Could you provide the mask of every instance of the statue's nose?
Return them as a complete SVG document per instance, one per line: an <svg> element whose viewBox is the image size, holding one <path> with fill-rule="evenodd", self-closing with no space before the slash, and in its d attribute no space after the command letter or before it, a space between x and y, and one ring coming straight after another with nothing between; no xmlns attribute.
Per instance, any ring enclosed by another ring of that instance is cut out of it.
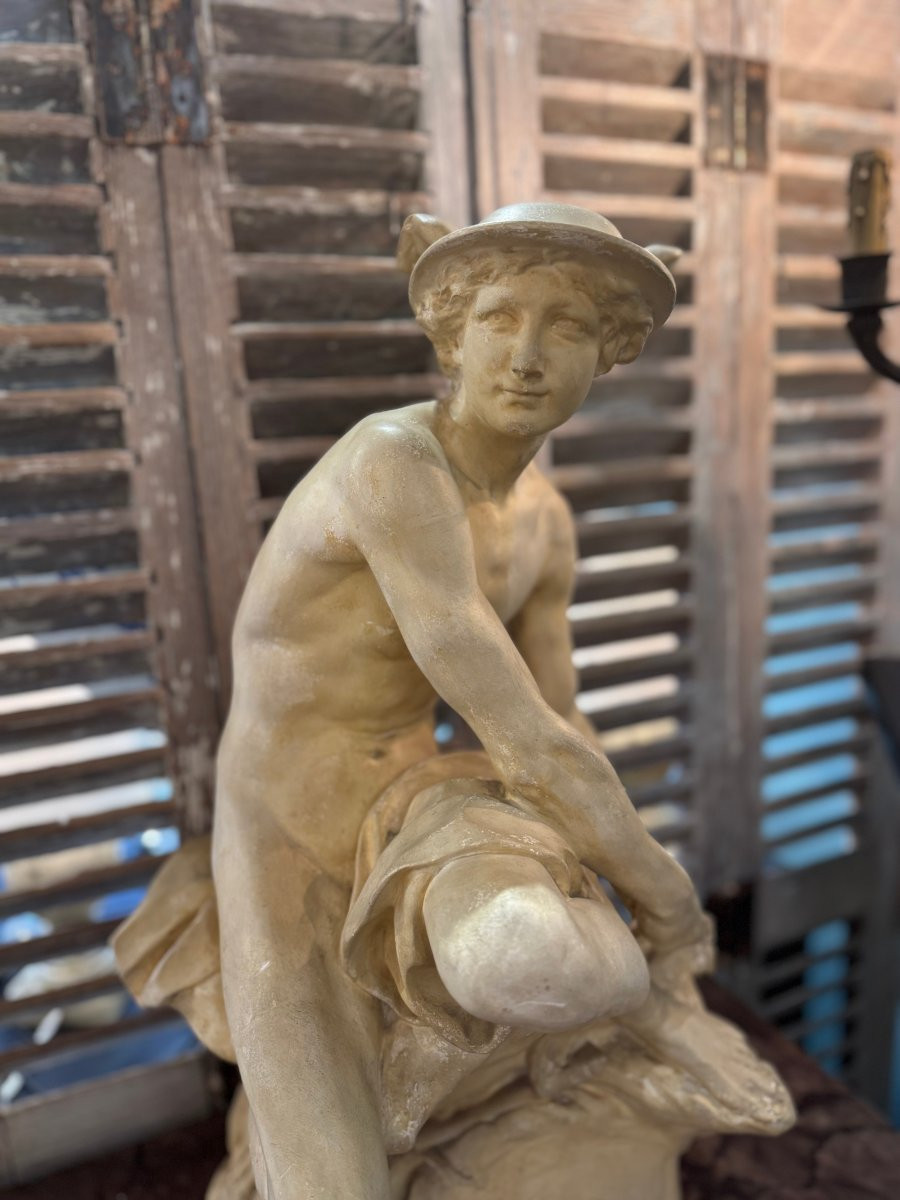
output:
<svg viewBox="0 0 900 1200"><path fill-rule="evenodd" d="M511 369L517 377L524 380L540 377L543 373L540 356L534 346L528 346L517 351L512 360Z"/></svg>

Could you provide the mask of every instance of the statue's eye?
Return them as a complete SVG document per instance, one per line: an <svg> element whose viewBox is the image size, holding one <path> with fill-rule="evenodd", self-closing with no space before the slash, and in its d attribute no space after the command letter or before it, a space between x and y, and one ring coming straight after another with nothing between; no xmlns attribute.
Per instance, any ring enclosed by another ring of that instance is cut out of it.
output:
<svg viewBox="0 0 900 1200"><path fill-rule="evenodd" d="M559 332L569 336L582 336L588 332L586 325L579 319L569 316L558 316L553 323L553 328Z"/></svg>
<svg viewBox="0 0 900 1200"><path fill-rule="evenodd" d="M513 317L511 313L506 310L500 309L494 309L478 314L480 323L487 326L492 329L502 329L511 327L513 323Z"/></svg>

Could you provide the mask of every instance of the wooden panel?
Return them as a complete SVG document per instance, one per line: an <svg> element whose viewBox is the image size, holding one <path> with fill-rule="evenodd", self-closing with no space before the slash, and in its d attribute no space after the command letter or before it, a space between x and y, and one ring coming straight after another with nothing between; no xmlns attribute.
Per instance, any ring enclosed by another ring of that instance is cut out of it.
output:
<svg viewBox="0 0 900 1200"><path fill-rule="evenodd" d="M628 0L605 0L601 6L593 0L565 0L564 5L555 0L542 0L534 8L542 26L552 31L564 23L565 32L577 31L586 42L593 39L651 44L644 52L649 60L656 45L689 45L694 34L694 0L672 0L666 3L633 3Z"/></svg>
<svg viewBox="0 0 900 1200"><path fill-rule="evenodd" d="M245 451L247 409L239 404L230 355L228 327L237 307L224 256L227 244L223 214L216 198L215 167L207 150L172 147L162 153L162 186L168 213L168 238L176 251L171 258L173 313L183 375L187 420L203 531L207 586L218 675L218 715L223 718L230 691L230 642L232 621L258 543L246 498L253 490L252 468ZM210 687L206 674L197 686Z"/></svg>
<svg viewBox="0 0 900 1200"><path fill-rule="evenodd" d="M469 22L476 159L477 204L481 216L504 204L537 197L542 180L539 140L541 127L538 84L539 29L531 6L524 0L496 0L473 8Z"/></svg>
<svg viewBox="0 0 900 1200"><path fill-rule="evenodd" d="M6 917L17 911L42 912L59 906L96 898L107 893L148 883L164 861L153 856L128 861L109 867L102 867L80 872L71 879L41 887L17 890L0 895L0 915ZM4 1005L17 1004L24 1007L24 1001L7 1001L0 1005L0 1020L11 1011ZM31 999L32 1006L44 1007L42 999ZM90 987L84 984L71 986Z"/></svg>
<svg viewBox="0 0 900 1200"><path fill-rule="evenodd" d="M7 970L33 962L45 961L60 956L103 945L120 922L106 921L74 927L61 932L33 938L28 941L0 946L0 968Z"/></svg>
<svg viewBox="0 0 900 1200"><path fill-rule="evenodd" d="M897 407L859 359L836 316L817 307L835 298L844 233L847 159L858 147L896 142L896 8L828 5L822 13L797 0L766 4L696 2L689 33L675 28L684 15L641 6L558 4L531 22L539 27L537 71L530 60L534 38L528 15L513 4L483 5L475 15L473 62L481 101L483 209L531 195L539 173L548 199L576 202L606 213L634 239L676 241L689 251L678 279L690 301L665 337L632 369L605 379L589 403L616 415L616 422L593 415L556 441L558 476L578 508L581 545L598 561L582 568L572 614L581 669L604 737L640 714L683 722L646 746L650 757L669 739L703 810L693 837L713 883L757 873L764 852L769 870L792 875L804 854L829 855L854 877L870 827L869 732L858 671L873 639L897 646L898 537ZM694 38L702 51L772 62L771 174L751 182L737 175L714 183L698 169L701 57L690 52ZM807 950L831 918L816 896L828 872L825 864L799 879L798 958L813 970L820 958ZM873 908L838 882L831 917L850 921L857 933L878 926ZM866 1058L848 1002L841 1054ZM783 954L785 927L770 935L763 919L757 931L762 956ZM542 162L529 150L538 135L528 93L535 86L541 97ZM828 1024L803 1012L787 1029L806 1039ZM512 97L504 144L491 151L506 93ZM617 424L624 406L638 404L647 428ZM666 463L670 454L689 456L693 471L675 479ZM629 612L616 609L631 583L648 588ZM618 745L613 761L640 764L643 748ZM496 95L478 74L494 54L498 59ZM624 512L600 521L592 505L610 504L618 492ZM628 504L653 499L661 512L624 515ZM628 689L645 682L656 690L640 703ZM762 883L763 912L777 914L783 904L769 899ZM689 699L688 721L677 713L680 685ZM637 798L657 784L625 780ZM685 422L660 421L660 401ZM824 993L803 983L804 1006ZM636 562L631 548L666 555ZM791 1016L790 996L777 1004L779 1019ZM657 31L640 24L652 11ZM516 54L518 78L506 80ZM776 969L766 958L760 980ZM868 955L876 934L864 933Z"/></svg>
<svg viewBox="0 0 900 1200"><path fill-rule="evenodd" d="M156 160L148 153L140 156L126 149L110 148L105 161L112 202L110 233L117 261L117 312L128 333L122 352L123 369L135 400L128 412L130 440L141 457L135 476L136 500L145 514L143 530L145 551L155 570L150 596L152 617L161 634L159 654L168 695L172 764L185 829L202 830L208 822L217 721L214 697L210 689L212 652L206 628L205 591L198 533L193 516L193 497L187 446L182 431L183 411L175 365L176 345L163 238L163 203Z"/></svg>
<svg viewBox="0 0 900 1200"><path fill-rule="evenodd" d="M319 5L303 0L241 0L236 2L215 1L212 16L216 51L223 53L238 53L256 56L281 55L304 59L344 59L369 63L412 64L416 62L416 30L406 18L405 5L398 2L367 2L364 9L352 1L329 4L327 12Z"/></svg>
<svg viewBox="0 0 900 1200"><path fill-rule="evenodd" d="M39 1015L50 1006L80 1001L86 999L122 993L123 985L118 975L113 973L84 982L51 989L42 994L9 1001L0 1001L0 1019L20 1018L26 1015Z"/></svg>
<svg viewBox="0 0 900 1200"><path fill-rule="evenodd" d="M88 0L91 22L91 39L98 97L97 115L105 140L154 146L163 142L200 143L209 136L209 116L205 94L202 61L195 39L195 0L124 0L112 7L99 0Z"/></svg>
<svg viewBox="0 0 900 1200"><path fill-rule="evenodd" d="M422 90L422 128L428 131L430 142L425 164L425 181L435 209L451 226L466 226L472 217L472 181L470 177L469 112L471 79L466 56L466 19L464 5L451 1L420 6L417 31L422 77L427 83Z"/></svg>
<svg viewBox="0 0 900 1200"><path fill-rule="evenodd" d="M883 413L883 463L881 480L883 492L883 536L881 554L884 582L881 597L880 626L878 642L881 653L895 657L900 656L900 411L896 385L883 380L878 386L878 403ZM892 298L900 296L900 204L896 198L888 216L888 240L893 252L888 293ZM885 313L885 331L882 344L893 361L900 361L900 313L895 309ZM894 130L891 145L894 164L900 163L900 90L896 70L892 80L894 88ZM898 185L895 174L895 196ZM900 44L900 32L895 41Z"/></svg>
<svg viewBox="0 0 900 1200"><path fill-rule="evenodd" d="M777 256L771 264L775 303L771 349L775 375L771 425L768 596L766 610L763 770L759 779L763 873L757 889L755 985L782 1029L838 1072L852 1068L856 1085L880 1103L885 1095L883 1061L870 1038L883 1045L892 984L874 979L891 922L878 884L886 869L876 850L891 825L877 805L870 766L872 739L860 670L873 642L887 630L882 618L895 586L891 556L894 482L890 421L895 405L890 386L875 381L837 321L816 306L834 301L838 290L837 254L845 253L846 181L850 155L858 148L897 142L895 58L900 30L896 6L868 6L864 17L855 5L813 7L796 0L765 6L778 31L774 112Z"/></svg>
<svg viewBox="0 0 900 1200"><path fill-rule="evenodd" d="M780 15L779 58L787 66L799 65L806 69L891 79L896 70L896 35L898 19L897 6L890 0L817 0L813 5L806 0L781 0L778 10Z"/></svg>
<svg viewBox="0 0 900 1200"><path fill-rule="evenodd" d="M78 45L43 44L14 41L0 42L0 110L27 111L39 108L46 113L78 113L82 111L81 72L85 61L84 48Z"/></svg>
<svg viewBox="0 0 900 1200"><path fill-rule="evenodd" d="M676 270L682 298L667 328L654 334L640 360L597 381L581 413L553 437L546 465L576 512L581 559L571 614L581 680L580 707L591 716L601 742L623 767L623 780L636 800L650 804L654 796L677 797L678 820L658 810L648 826L697 868L689 809L697 794L691 772L694 658L693 593L695 565L690 545L693 514L695 340L698 315L693 305L696 260L692 254L697 208L694 191L699 161L697 117L700 98L690 50L693 5L589 6L567 3L541 9L504 1L480 5L470 17L480 211L528 198L574 203L603 213L638 242L669 241L689 252Z"/></svg>
<svg viewBox="0 0 900 1200"><path fill-rule="evenodd" d="M0 140L4 154L0 198L0 622L0 855L4 864L0 910L3 920L29 913L42 934L21 942L6 940L0 950L4 983L21 967L72 955L72 966L97 973L96 955L119 920L105 919L144 886L160 864L150 850L173 836L178 816L168 772L178 772L189 818L198 816L197 779L209 770L215 725L202 579L170 316L164 233L155 162L149 155L104 156L95 139L95 107L83 4L0 4ZM40 1101L18 1101L2 1111L5 1177L68 1160L75 1150L67 1136L38 1139ZM45 1045L5 1040L2 1075L58 1055L76 1079L82 1054L158 1021L152 1016L75 1033L65 1014L62 1029ZM51 1008L112 994L108 962L99 975L28 999L0 1004L0 1022L33 1028ZM133 1110L109 1125L114 1141L136 1131L147 1115ZM81 1127L76 1142L93 1153L109 1131ZM67 1088L43 1114L65 1131L79 1126L58 1116ZM104 1080L109 1098L135 1094ZM143 1095L152 1094L152 1071Z"/></svg>
<svg viewBox="0 0 900 1200"><path fill-rule="evenodd" d="M107 290L113 274L111 261L101 250L96 209L102 199L85 76L88 64L83 46L54 40L72 35L67 6L29 5L29 20L19 25L24 8L4 6L2 32L15 39L1 47L0 76L5 80L2 130L20 146L19 134L30 134L31 150L9 169L13 181L0 185L4 253L0 275L0 422L5 454L0 465L0 561L4 634L0 647L3 670L0 758L4 806L29 801L39 787L77 787L78 780L138 767L159 769L163 736L153 640L146 625L145 602L151 575L139 548L131 503L135 456L123 418L126 402L115 359L120 334L109 310ZM64 181L88 171L85 182L32 182L56 163Z"/></svg>

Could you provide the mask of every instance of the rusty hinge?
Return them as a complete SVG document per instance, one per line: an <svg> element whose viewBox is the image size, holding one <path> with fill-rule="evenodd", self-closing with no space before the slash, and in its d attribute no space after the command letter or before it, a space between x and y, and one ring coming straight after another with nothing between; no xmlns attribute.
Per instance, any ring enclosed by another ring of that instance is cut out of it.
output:
<svg viewBox="0 0 900 1200"><path fill-rule="evenodd" d="M708 166L737 170L766 170L767 163L768 64L732 56L706 55L706 162Z"/></svg>
<svg viewBox="0 0 900 1200"><path fill-rule="evenodd" d="M97 77L101 134L105 141L144 145L205 142L209 137L209 112L205 93L203 65L195 34L196 0L89 0L91 23L91 53Z"/></svg>

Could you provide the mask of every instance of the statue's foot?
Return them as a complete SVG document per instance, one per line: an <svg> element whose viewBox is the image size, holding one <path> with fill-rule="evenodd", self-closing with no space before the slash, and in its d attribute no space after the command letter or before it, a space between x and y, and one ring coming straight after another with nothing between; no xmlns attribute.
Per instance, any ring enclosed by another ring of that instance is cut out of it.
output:
<svg viewBox="0 0 900 1200"><path fill-rule="evenodd" d="M795 1119L795 1110L789 1094L775 1070L752 1050L741 1032L730 1023L710 1013L701 1005L686 1005L656 991L644 1009L623 1019L622 1024L637 1037L653 1057L668 1065L680 1067L740 1124L758 1131L776 1134L789 1129Z"/></svg>

